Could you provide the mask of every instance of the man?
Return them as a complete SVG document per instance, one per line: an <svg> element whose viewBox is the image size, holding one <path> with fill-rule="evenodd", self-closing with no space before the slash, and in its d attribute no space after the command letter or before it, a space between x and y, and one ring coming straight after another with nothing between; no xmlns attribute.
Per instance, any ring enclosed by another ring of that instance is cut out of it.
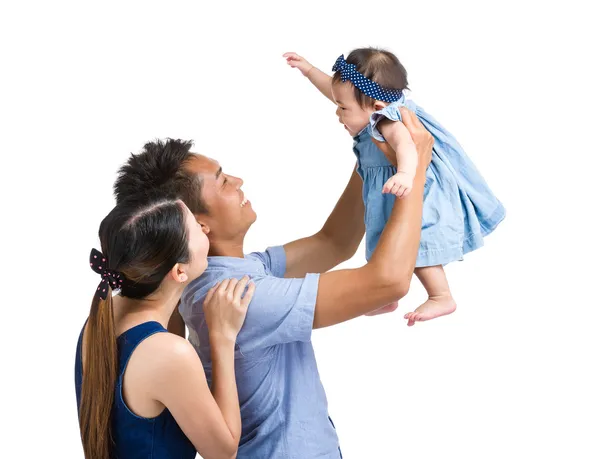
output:
<svg viewBox="0 0 600 459"><path fill-rule="evenodd" d="M190 331L190 340L202 359L209 382L211 378L210 348L202 305L209 288L218 281L247 274L253 279L256 289L236 345L236 374L242 418L242 432L238 458L341 458L337 436L328 414L326 396L320 380L311 341L312 329L333 325L368 313L398 300L407 293L414 268L420 236L423 189L426 169L430 162L433 140L414 115L404 109L401 115L419 151L419 166L412 193L406 198L397 200L378 245L369 262L361 268L326 272L354 254L364 233L361 177L354 171L344 192L322 229L312 236L245 256L243 250L244 236L257 217L241 188L244 181L225 173L215 160L188 152L192 144L174 140L147 144L141 154L132 156L122 169L115 185L115 193L118 201L141 191L151 189L182 198L210 239L209 265L205 273L184 292L179 310Z"/></svg>

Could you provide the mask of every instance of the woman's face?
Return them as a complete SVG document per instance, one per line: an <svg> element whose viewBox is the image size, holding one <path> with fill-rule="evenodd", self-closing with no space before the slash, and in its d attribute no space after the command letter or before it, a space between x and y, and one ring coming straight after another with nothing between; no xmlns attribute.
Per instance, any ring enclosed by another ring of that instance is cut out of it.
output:
<svg viewBox="0 0 600 459"><path fill-rule="evenodd" d="M197 222L194 216L187 206L184 205L185 211L185 223L187 228L190 256L190 261L187 266L188 268L188 282L197 278L206 270L208 263L207 258L209 247L209 242L208 238L202 229L202 225Z"/></svg>

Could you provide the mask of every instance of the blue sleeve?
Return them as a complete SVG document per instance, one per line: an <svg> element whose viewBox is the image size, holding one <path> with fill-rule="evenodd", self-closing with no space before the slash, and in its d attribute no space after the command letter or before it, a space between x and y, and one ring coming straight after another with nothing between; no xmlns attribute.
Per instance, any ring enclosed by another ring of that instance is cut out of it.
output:
<svg viewBox="0 0 600 459"><path fill-rule="evenodd" d="M254 279L256 287L253 298L249 306L245 321L237 339L237 343L242 353L267 348L274 345L299 341L308 342L311 338L319 278L319 274L307 274L306 278L288 279L272 276L266 276Z"/></svg>
<svg viewBox="0 0 600 459"><path fill-rule="evenodd" d="M400 110L401 105L398 102L391 103L384 108L372 114L370 120L370 129L372 137L380 141L385 141L383 136L377 127L378 123L383 119L388 119L392 121L402 121Z"/></svg>
<svg viewBox="0 0 600 459"><path fill-rule="evenodd" d="M270 247L264 252L253 252L247 256L259 259L265 266L268 272L269 272L276 277L284 277L286 269L286 256L284 246L273 246L275 247Z"/></svg>
<svg viewBox="0 0 600 459"><path fill-rule="evenodd" d="M247 256L260 260L266 268L266 273L249 275L256 286L254 295L249 307L243 326L236 339L237 346L242 353L248 353L261 349L266 349L274 345L300 341L307 342L311 339L319 278L319 274L309 274L304 278L284 278L286 261L285 250L281 247L270 247L267 251L252 253ZM206 359L210 356L208 335L202 305L209 288L219 281L231 277L241 278L246 273L242 271L238 272L223 271L209 281L205 279L201 282L191 283L183 294L180 310L188 327L192 344L204 352L201 358Z"/></svg>

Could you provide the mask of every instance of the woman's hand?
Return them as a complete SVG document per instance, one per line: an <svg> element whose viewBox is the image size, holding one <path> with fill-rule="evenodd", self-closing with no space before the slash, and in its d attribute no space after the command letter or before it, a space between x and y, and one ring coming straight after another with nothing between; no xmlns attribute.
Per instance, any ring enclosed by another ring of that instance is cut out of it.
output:
<svg viewBox="0 0 600 459"><path fill-rule="evenodd" d="M234 343L245 319L248 307L253 295L255 288L255 284L251 282L248 276L244 276L241 280L234 279L226 279L212 287L209 291L204 302L203 307L209 332L211 338L221 338ZM243 294L247 285L248 288L244 296Z"/></svg>

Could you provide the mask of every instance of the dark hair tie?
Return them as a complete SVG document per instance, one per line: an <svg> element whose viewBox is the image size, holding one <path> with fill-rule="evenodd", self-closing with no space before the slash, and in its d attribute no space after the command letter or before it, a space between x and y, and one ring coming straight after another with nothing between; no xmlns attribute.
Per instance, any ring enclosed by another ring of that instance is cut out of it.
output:
<svg viewBox="0 0 600 459"><path fill-rule="evenodd" d="M90 255L90 266L93 271L101 275L102 277L101 281L97 289L96 293L101 299L105 300L107 296L109 287L114 290L120 289L122 287L123 277L121 273L115 270L107 269L108 262L107 258L102 253L95 249L92 249Z"/></svg>

